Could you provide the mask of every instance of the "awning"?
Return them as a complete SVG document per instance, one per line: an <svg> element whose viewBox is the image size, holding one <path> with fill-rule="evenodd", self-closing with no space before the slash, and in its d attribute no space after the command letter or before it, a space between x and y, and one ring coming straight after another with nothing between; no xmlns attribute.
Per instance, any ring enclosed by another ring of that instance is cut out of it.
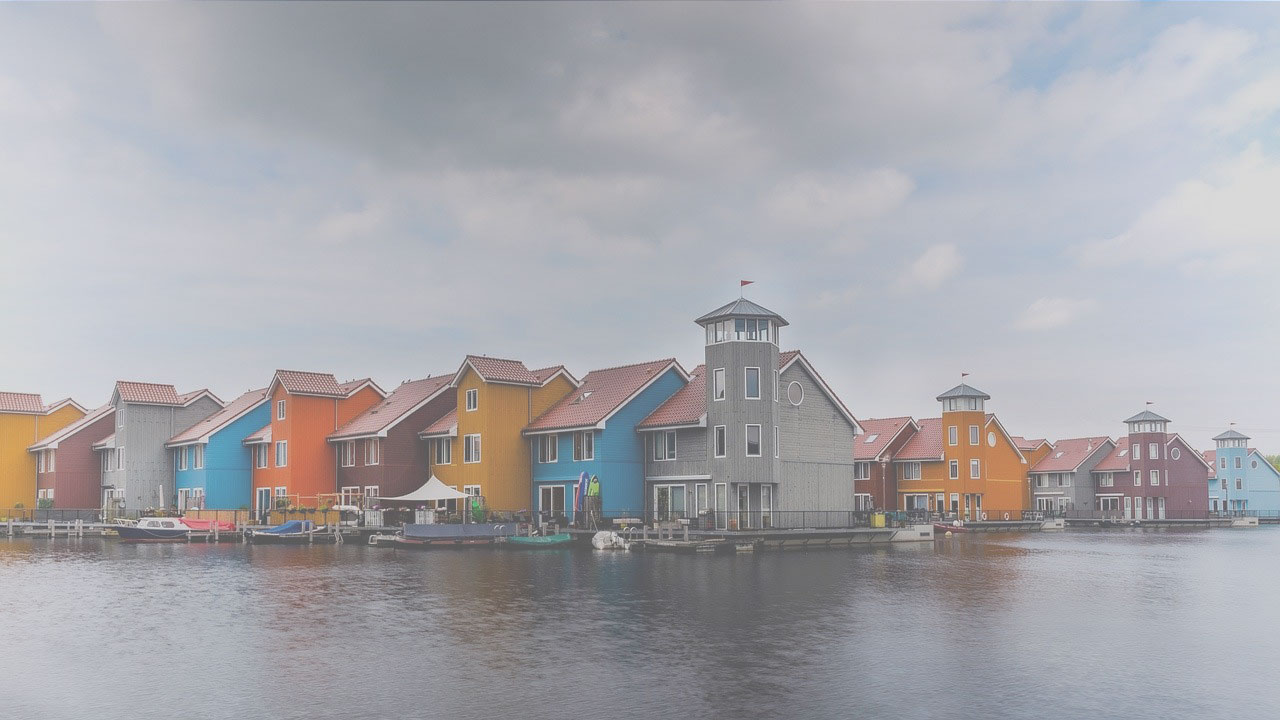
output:
<svg viewBox="0 0 1280 720"><path fill-rule="evenodd" d="M393 497L377 497L373 499L388 501L421 502L443 500L449 500L464 499L470 496L465 493L455 490L445 485L433 475L425 484L416 490L404 495Z"/></svg>

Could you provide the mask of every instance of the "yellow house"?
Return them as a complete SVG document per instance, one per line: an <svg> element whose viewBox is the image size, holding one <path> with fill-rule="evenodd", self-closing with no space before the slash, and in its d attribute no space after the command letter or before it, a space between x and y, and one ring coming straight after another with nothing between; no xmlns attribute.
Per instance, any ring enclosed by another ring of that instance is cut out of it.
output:
<svg viewBox="0 0 1280 720"><path fill-rule="evenodd" d="M562 365L530 371L519 361L468 355L451 383L456 390L456 408L419 434L427 441L431 473L445 484L472 495L483 496L489 509L501 512L529 510L532 506L532 459L530 442L521 433L527 425L576 388L580 383Z"/></svg>
<svg viewBox="0 0 1280 720"><path fill-rule="evenodd" d="M20 504L29 509L36 506L36 487L37 461L56 463L55 451L39 454L28 453L27 448L84 416L87 410L68 398L47 406L43 404L40 394L0 392L0 509L8 509Z"/></svg>

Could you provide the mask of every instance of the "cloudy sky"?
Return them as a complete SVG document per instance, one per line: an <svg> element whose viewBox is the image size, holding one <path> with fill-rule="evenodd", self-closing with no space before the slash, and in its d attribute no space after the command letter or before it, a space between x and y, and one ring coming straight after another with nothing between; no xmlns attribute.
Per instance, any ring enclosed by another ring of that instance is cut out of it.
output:
<svg viewBox="0 0 1280 720"><path fill-rule="evenodd" d="M792 322L783 344L801 348L860 417L937 414L934 397L968 372L1013 433L1052 438L1124 431L1120 421L1151 401L1199 446L1233 420L1268 451L1280 452L1275 313L1280 304L1280 32L1272 6L1136 5L561 5L3 5L0 14L0 388L105 403L116 378L210 387L225 398L266 383L277 366L373 377L384 385L454 370L467 352L520 358L532 367L565 362L574 372L668 356L696 366L703 336L691 319L737 295L738 279L753 279L748 295Z"/></svg>

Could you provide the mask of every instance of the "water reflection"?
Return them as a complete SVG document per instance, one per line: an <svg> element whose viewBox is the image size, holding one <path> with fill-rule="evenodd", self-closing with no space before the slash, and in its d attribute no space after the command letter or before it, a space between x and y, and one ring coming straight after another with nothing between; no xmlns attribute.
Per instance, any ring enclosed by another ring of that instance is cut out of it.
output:
<svg viewBox="0 0 1280 720"><path fill-rule="evenodd" d="M953 538L927 545L714 557L554 551L394 551L359 546L129 545L98 539L0 539L1 637L0 677L5 679L5 712L14 717L67 716L89 707L107 719L186 715L303 718L558 716L647 717L667 713L728 717L851 717L933 718L945 713L1016 717L1117 715L1132 717L1249 714L1280 699L1265 670L1277 666L1280 588L1270 560L1280 548L1280 527L1253 531L1170 533L1096 532Z"/></svg>

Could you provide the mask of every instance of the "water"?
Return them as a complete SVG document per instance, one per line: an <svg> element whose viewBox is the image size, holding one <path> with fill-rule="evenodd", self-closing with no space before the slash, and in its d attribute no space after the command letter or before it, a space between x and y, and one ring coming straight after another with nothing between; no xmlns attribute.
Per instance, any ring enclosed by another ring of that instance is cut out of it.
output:
<svg viewBox="0 0 1280 720"><path fill-rule="evenodd" d="M1177 532L1077 532L955 539L933 544L843 551L708 557L568 551L395 551L358 546L129 545L107 540L0 540L0 717L191 718L618 718L659 716L936 718L941 716L1191 718L1266 715L1280 700L1274 673L1280 666L1280 527L1257 530Z"/></svg>

